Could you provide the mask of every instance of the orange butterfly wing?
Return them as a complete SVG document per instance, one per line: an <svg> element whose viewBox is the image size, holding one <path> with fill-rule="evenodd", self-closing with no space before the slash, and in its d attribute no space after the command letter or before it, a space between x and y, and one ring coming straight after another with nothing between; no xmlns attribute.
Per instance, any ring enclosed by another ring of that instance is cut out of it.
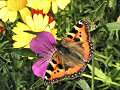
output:
<svg viewBox="0 0 120 90"><path fill-rule="evenodd" d="M93 47L92 43L88 30L89 27L87 22L83 21L79 21L73 28L70 34L69 36L68 34L68 37L63 39L62 44L63 46L68 48L72 48L77 52L80 54L82 54L83 61L85 62L89 62L91 59L93 52Z"/></svg>
<svg viewBox="0 0 120 90"><path fill-rule="evenodd" d="M80 73L84 70L86 65L83 63L79 63L78 65L73 62L72 62L74 65L65 64L63 59L61 55L58 51L56 51L53 56L51 62L50 62L46 71L46 76L45 74L46 78L45 80L46 82L51 84L52 83L58 83L56 82L61 81L65 79L70 79L68 80L74 79L80 77Z"/></svg>
<svg viewBox="0 0 120 90"><path fill-rule="evenodd" d="M55 52L49 65L48 64L47 73L51 76L46 78L49 79L51 81L57 78L60 78L64 76L65 75L65 71L64 67L62 63L61 57L60 57L59 53Z"/></svg>

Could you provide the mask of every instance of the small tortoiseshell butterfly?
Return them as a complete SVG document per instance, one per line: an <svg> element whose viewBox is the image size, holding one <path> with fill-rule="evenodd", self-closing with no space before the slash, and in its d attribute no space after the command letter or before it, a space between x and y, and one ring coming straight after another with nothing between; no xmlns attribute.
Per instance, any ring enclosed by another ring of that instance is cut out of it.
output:
<svg viewBox="0 0 120 90"><path fill-rule="evenodd" d="M33 38L33 39L31 42L30 46L33 52L34 52L41 55L39 56L43 56L43 58L40 58L37 62L33 64L32 69L35 75L41 78L49 83L55 83L62 80L66 79L73 80L77 78L80 78L80 73L84 71L86 67L86 65L91 59L93 52L93 48L90 36L88 31L88 27L89 27L87 22L83 21L79 21L73 28L71 31L67 36L67 37L62 39L59 45L55 39L52 35L51 33L47 32L42 32L38 33L37 37Z"/></svg>

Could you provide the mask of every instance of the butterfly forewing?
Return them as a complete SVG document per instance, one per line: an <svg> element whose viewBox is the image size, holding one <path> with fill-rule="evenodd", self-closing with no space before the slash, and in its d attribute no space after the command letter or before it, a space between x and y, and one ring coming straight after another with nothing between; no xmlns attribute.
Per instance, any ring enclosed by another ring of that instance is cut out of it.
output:
<svg viewBox="0 0 120 90"><path fill-rule="evenodd" d="M93 49L92 44L89 32L88 31L88 27L89 29L87 22L83 21L79 21L73 28L68 36L68 37L63 39L61 44L65 47L70 48L74 50L73 52L76 53L78 53L80 57L81 55L84 62L89 62L90 58L91 60ZM73 34L70 33L75 33Z"/></svg>

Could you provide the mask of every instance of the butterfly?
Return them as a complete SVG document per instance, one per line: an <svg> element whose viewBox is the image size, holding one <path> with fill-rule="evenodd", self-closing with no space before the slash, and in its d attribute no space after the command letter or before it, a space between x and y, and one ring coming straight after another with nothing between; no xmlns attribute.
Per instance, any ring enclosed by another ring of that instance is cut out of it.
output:
<svg viewBox="0 0 120 90"><path fill-rule="evenodd" d="M74 25L72 29L67 35L68 36L64 38L58 43L54 37L50 32L42 32L38 33L37 37L33 38L30 44L30 47L34 53L44 56L38 60L33 64L32 68L33 72L37 77L41 77L42 79L48 83L56 83L63 80L67 79L72 80L79 78L80 78L80 73L84 71L87 65L87 64L91 59L93 55L93 47L90 35L88 29L89 31L89 26L87 22L85 21L80 21L75 25Z"/></svg>

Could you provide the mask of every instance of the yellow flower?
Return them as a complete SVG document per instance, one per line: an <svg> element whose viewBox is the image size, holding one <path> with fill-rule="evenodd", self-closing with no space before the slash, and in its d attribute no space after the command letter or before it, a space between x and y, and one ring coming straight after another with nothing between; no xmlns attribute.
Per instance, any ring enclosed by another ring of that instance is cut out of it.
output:
<svg viewBox="0 0 120 90"><path fill-rule="evenodd" d="M58 7L63 10L64 10L64 9L70 2L70 0L51 0L52 4L52 9L53 13L57 13L58 9Z"/></svg>
<svg viewBox="0 0 120 90"><path fill-rule="evenodd" d="M41 14L36 15L38 14L34 14L33 17L29 15L30 16L27 16L25 21L26 25L28 25L33 32L38 32L45 31L49 31L54 28L56 22L55 21L55 20L50 23L49 22L49 16L47 15L44 16Z"/></svg>
<svg viewBox="0 0 120 90"><path fill-rule="evenodd" d="M18 48L22 47L29 48L29 44L31 41L34 36L35 38L35 35L34 34L30 34L30 33L24 31L29 31L36 32L47 31L51 32L56 38L56 29L54 29L55 23L56 23L55 21L49 22L49 17L48 15L44 15L44 16L41 14L34 14L33 17L31 15L25 16L27 17L23 19L24 21L24 23L18 22L16 27L13 28L13 32L17 35L13 35L13 40L17 41L13 44L13 47Z"/></svg>
<svg viewBox="0 0 120 90"><path fill-rule="evenodd" d="M4 0L0 0L0 19L2 19L5 23L8 19L10 22L14 22L16 20L18 12L25 8L26 8L27 0L6 0L8 1ZM20 14L21 14L21 13L20 12Z"/></svg>
<svg viewBox="0 0 120 90"><path fill-rule="evenodd" d="M28 26L27 27L24 23L18 22L16 27L13 28L13 32L16 34L12 36L14 37L12 37L15 42L13 45L14 48L18 48L22 47L29 48L29 44L33 37L35 37L35 35L34 34L30 34L26 32L24 32L25 30L30 31L31 31Z"/></svg>
<svg viewBox="0 0 120 90"><path fill-rule="evenodd" d="M52 6L52 9L53 13L57 13L58 9L58 7L63 10L67 5L68 4L70 3L70 0L27 0L28 2L27 6L32 7L30 8L36 9L43 10L43 14L44 12L45 14L49 12L49 11Z"/></svg>
<svg viewBox="0 0 120 90"><path fill-rule="evenodd" d="M46 14L47 12L48 14L49 8L50 10L51 0L27 0L28 2L27 6L37 10L37 9L42 10L44 10L42 11Z"/></svg>

